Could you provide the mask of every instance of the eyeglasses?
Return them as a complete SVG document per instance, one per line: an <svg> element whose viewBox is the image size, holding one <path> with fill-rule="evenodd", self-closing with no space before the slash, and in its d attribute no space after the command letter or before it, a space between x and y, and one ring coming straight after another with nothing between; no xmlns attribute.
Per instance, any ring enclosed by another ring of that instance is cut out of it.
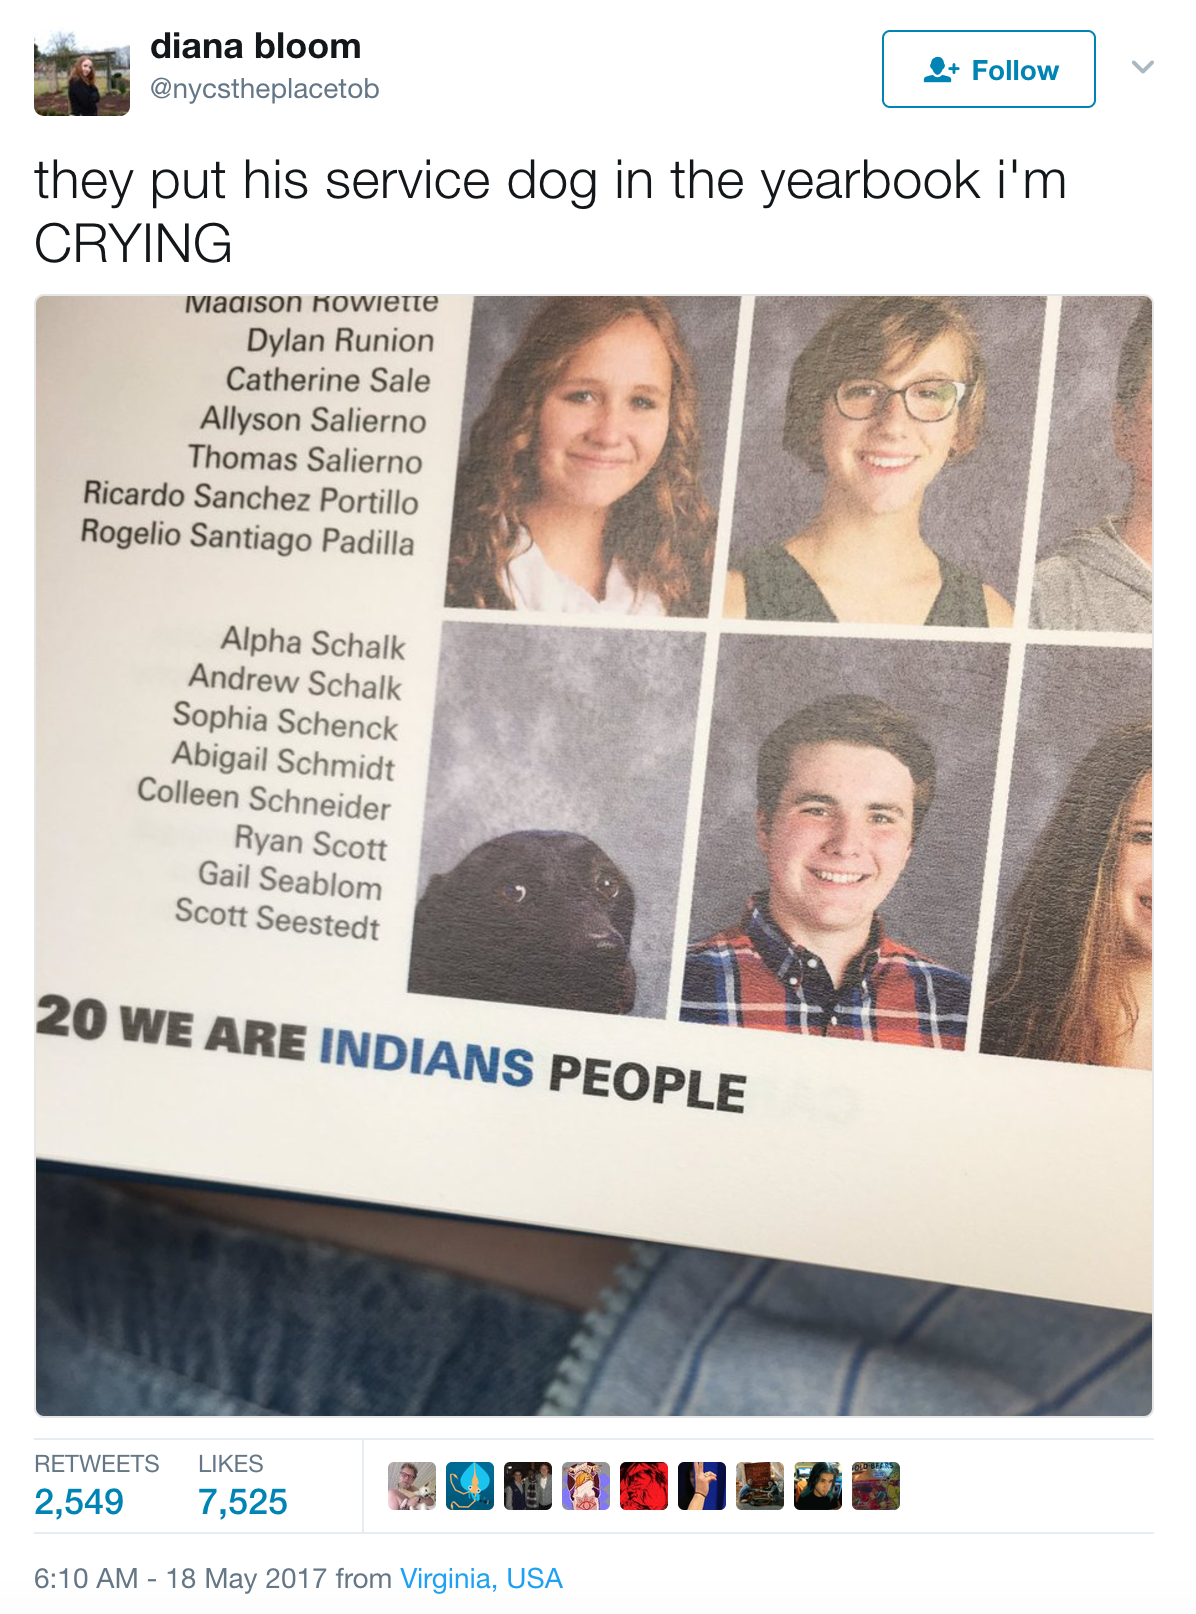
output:
<svg viewBox="0 0 1196 1614"><path fill-rule="evenodd" d="M853 420L866 420L884 412L891 397L899 395L909 416L922 423L940 422L950 417L962 401L968 390L968 383L950 380L926 380L914 382L902 389L893 389L877 381L853 380L840 383L834 394L834 400L840 415Z"/></svg>

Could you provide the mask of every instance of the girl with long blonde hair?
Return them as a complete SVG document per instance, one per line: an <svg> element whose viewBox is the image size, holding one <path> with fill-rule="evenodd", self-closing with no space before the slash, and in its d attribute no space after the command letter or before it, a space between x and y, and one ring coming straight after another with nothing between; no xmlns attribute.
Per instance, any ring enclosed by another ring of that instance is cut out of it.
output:
<svg viewBox="0 0 1196 1614"><path fill-rule="evenodd" d="M649 297L552 298L539 309L498 377L488 403L475 423L457 482L446 597L449 606L682 616L706 614L715 520L702 491L700 439L693 365L674 316L663 299Z"/></svg>

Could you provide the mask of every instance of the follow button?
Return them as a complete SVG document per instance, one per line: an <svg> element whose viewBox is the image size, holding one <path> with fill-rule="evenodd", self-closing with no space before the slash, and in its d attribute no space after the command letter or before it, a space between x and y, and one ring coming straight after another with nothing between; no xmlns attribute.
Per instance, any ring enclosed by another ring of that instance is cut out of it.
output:
<svg viewBox="0 0 1196 1614"><path fill-rule="evenodd" d="M882 34L882 103L888 108L1092 107L1095 103L1095 34L1089 30L890 30Z"/></svg>

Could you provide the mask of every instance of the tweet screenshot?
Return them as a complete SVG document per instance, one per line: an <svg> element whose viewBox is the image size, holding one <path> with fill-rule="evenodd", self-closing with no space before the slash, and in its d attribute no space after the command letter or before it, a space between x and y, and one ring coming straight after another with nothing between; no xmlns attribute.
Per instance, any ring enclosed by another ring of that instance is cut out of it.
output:
<svg viewBox="0 0 1196 1614"><path fill-rule="evenodd" d="M1177 6L798 10L669 0L613 13L556 4L164 6L59 0L32 10L33 82L6 113L13 588L4 591L12 906L4 1000L14 1059L3 1150L9 1276L0 1603L19 1614L89 1611L579 1608L662 1614L868 1602L895 1614L1191 1610L1192 1083L1179 1069L1177 898L1159 1088L1153 1088L1153 456L1165 509L1161 717L1177 800L1182 587L1179 388L1193 376L1188 15Z"/></svg>

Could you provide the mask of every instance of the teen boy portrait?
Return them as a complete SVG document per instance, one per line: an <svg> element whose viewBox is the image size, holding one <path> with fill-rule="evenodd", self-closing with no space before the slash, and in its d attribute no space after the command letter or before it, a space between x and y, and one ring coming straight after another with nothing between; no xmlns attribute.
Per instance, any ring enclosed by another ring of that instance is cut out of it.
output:
<svg viewBox="0 0 1196 1614"><path fill-rule="evenodd" d="M963 1049L971 982L886 934L879 911L905 869L935 789L935 759L930 747L907 716L871 696L840 695L812 704L787 719L766 737L758 757L756 827L769 887L750 898L741 928L718 933L689 949L680 1008L682 1020L919 1046Z"/></svg>

